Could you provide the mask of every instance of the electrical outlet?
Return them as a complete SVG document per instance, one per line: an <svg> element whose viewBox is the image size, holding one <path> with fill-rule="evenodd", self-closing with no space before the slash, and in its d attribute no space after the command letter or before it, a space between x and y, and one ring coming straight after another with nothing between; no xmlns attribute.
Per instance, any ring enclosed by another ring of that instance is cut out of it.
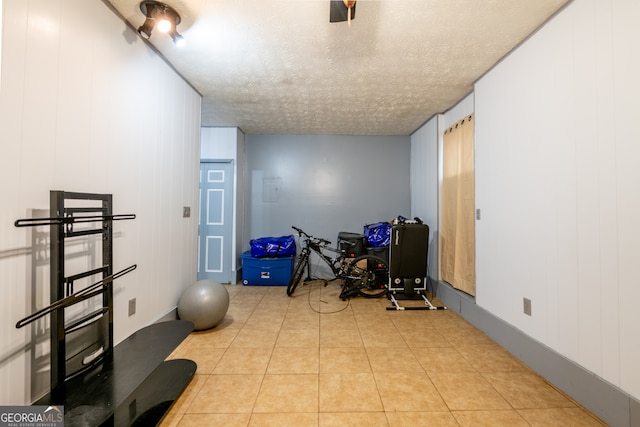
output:
<svg viewBox="0 0 640 427"><path fill-rule="evenodd" d="M524 314L531 316L532 314L532 309L531 300L527 298L523 298L523 308Z"/></svg>
<svg viewBox="0 0 640 427"><path fill-rule="evenodd" d="M136 298L134 298L129 300L128 311L128 315L129 317L135 314L136 310Z"/></svg>

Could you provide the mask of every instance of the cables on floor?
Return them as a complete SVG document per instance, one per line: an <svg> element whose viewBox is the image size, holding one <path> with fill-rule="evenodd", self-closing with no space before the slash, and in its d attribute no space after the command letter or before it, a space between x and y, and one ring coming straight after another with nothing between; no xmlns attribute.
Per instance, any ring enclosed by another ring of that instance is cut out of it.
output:
<svg viewBox="0 0 640 427"><path fill-rule="evenodd" d="M311 299L312 288L316 287L318 283L323 283L322 287L318 290L320 294L319 304L330 304L330 302L322 299L321 290L322 288L327 286L331 282L335 281L335 279L330 280L320 279L315 279L313 285L310 283L306 284L309 290L307 294L308 298L308 304L311 310L319 314L333 314L341 312L347 309L350 305L350 301L348 298L345 305L338 309L330 311L324 311L320 310L320 305L317 310L313 305Z"/></svg>

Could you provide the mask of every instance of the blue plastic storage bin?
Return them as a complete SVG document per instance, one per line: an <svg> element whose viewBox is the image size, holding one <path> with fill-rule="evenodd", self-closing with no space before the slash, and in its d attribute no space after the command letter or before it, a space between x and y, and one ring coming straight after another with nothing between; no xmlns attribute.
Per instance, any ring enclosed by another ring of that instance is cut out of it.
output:
<svg viewBox="0 0 640 427"><path fill-rule="evenodd" d="M262 257L260 258L252 257L250 252L248 251L240 255L243 261L242 268L242 281L243 285L257 285L280 286L287 286L293 271L293 265L294 257Z"/></svg>

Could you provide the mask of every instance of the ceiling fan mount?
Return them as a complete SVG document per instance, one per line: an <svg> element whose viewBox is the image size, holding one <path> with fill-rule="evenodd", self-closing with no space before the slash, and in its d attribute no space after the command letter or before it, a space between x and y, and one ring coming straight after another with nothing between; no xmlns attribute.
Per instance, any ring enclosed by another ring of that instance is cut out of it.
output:
<svg viewBox="0 0 640 427"><path fill-rule="evenodd" d="M330 22L334 23L337 22L343 22L347 21L350 25L351 20L355 19L356 0L330 0Z"/></svg>

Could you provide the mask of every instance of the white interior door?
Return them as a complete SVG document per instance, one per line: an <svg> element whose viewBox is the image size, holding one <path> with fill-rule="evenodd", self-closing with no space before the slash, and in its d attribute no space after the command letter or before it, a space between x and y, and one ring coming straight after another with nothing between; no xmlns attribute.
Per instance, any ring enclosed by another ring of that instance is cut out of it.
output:
<svg viewBox="0 0 640 427"><path fill-rule="evenodd" d="M221 283L231 283L231 275L233 211L232 207L233 197L233 162L202 162L200 170L200 201L199 224L199 245L198 280L215 280Z"/></svg>

